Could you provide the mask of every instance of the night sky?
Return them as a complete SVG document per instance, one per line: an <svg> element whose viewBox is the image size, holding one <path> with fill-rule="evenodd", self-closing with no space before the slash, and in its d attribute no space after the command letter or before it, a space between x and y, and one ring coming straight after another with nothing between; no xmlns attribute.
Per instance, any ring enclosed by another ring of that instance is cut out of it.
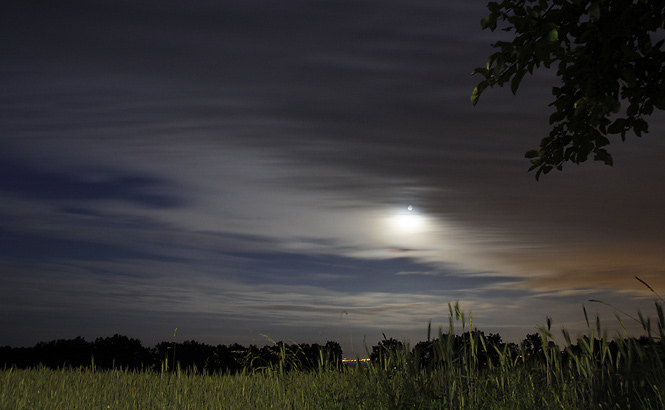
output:
<svg viewBox="0 0 665 410"><path fill-rule="evenodd" d="M654 315L653 296L634 276L665 294L665 160L665 115L653 115L646 137L612 138L613 168L597 163L571 164L536 181L523 154L549 133L552 71L525 78L516 97L507 89L487 90L476 108L470 104L471 91L480 78L469 75L492 51L490 44L502 35L481 30L479 21L488 14L483 0L259 0L23 1L4 5L0 20L0 345L31 346L41 341L82 336L89 340L118 333L136 338L149 346L164 340L193 340L210 344L270 344L269 339L309 343L339 341L350 358L386 336L415 343L427 337L427 325L448 327L448 303L456 301L473 316L473 326L517 342L552 318L555 332L563 326L574 334L585 329L583 303L593 320L597 313L613 334L618 325L611 308L587 300L601 299L627 312ZM626 318L629 330L638 327Z"/></svg>

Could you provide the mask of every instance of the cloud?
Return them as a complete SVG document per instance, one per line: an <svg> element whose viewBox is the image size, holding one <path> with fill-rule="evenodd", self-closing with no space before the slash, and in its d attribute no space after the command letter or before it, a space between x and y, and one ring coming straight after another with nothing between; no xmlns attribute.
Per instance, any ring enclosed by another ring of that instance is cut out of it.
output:
<svg viewBox="0 0 665 410"><path fill-rule="evenodd" d="M64 201L79 204L97 200L109 200L134 202L141 205L153 208L168 207L175 207L183 205L183 198L173 194L179 190L176 186L169 186L167 182L154 177L113 173L109 170L95 169L88 169L72 170L68 173L43 171L8 160L0 160L0 189L19 196L51 201Z"/></svg>

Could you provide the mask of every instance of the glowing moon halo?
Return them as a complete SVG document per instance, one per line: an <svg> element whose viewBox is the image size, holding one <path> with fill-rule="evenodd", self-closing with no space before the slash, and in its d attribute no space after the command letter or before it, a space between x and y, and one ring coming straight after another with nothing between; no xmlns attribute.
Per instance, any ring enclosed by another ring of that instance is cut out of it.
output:
<svg viewBox="0 0 665 410"><path fill-rule="evenodd" d="M400 235L413 235L422 232L426 227L426 218L415 211L412 205L407 205L406 212L402 211L395 214L389 219L395 234Z"/></svg>
<svg viewBox="0 0 665 410"><path fill-rule="evenodd" d="M378 241L391 249L408 249L412 252L426 252L423 249L430 249L436 244L437 240L436 232L438 231L437 225L435 220L427 215L420 212L417 206L405 204L397 208L387 209L383 209L380 227L376 232ZM415 254L411 252L410 257Z"/></svg>

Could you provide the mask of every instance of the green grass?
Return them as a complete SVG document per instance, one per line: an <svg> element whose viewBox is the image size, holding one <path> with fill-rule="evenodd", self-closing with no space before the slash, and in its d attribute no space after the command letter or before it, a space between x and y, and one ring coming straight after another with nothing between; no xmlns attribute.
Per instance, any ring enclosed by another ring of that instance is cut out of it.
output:
<svg viewBox="0 0 665 410"><path fill-rule="evenodd" d="M82 369L7 369L0 372L0 409L256 409L574 409L665 409L665 349L660 341L665 325L661 305L657 301L658 320L653 322L639 314L639 320L648 336L641 341L621 335L610 340L597 321L593 326L587 318L588 334L574 341L565 330L566 347L562 348L554 344L549 324L540 330L543 349L528 357L524 349L520 354L488 344L480 332L471 331L471 316L467 318L457 305L450 305L450 327L447 333L440 331L432 341L431 357L426 361L405 344L403 348L386 351L376 363L344 371L335 370L333 365L321 361L317 371L284 370L298 367L290 351L281 351L281 363L252 372L247 371L232 375L215 374L210 375L178 370L171 372L136 372L123 370L97 371ZM466 330L468 337L455 347L455 330L460 335ZM481 363L491 354L494 359Z"/></svg>
<svg viewBox="0 0 665 410"><path fill-rule="evenodd" d="M58 370L39 369L35 370L5 370L0 377L0 408L5 409L212 409L319 409L323 408L340 409L346 408L351 398L363 400L358 394L370 387L356 375L348 375L337 372L315 373L306 374L298 372L282 375L264 373L229 375L205 375L182 372L165 373L114 371L95 372L76 370ZM372 408L371 401L363 406L354 408Z"/></svg>

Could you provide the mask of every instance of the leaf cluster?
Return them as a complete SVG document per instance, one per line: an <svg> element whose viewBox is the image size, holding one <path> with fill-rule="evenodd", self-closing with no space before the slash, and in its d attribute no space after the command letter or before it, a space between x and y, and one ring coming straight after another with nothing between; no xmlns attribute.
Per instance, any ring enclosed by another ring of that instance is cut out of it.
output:
<svg viewBox="0 0 665 410"><path fill-rule="evenodd" d="M506 0L487 3L490 15L481 20L482 28L494 31L498 28L511 34L512 41L498 41L491 45L496 51L489 56L485 67L476 68L473 73L484 77L473 90L471 101L475 105L486 88L510 84L511 92L516 93L524 76L541 67L555 69L560 83L551 89L555 99L550 105L554 110L549 119L552 129L548 136L542 139L539 149L528 151L525 156L531 161L530 171L536 169L536 178L555 169L561 170L564 162L582 163L593 154L593 159L613 166L613 158L605 148L610 142L608 134L619 134L623 141L629 131L640 137L649 130L646 118L656 109L665 110L665 52L662 48L665 41L665 0Z"/></svg>

